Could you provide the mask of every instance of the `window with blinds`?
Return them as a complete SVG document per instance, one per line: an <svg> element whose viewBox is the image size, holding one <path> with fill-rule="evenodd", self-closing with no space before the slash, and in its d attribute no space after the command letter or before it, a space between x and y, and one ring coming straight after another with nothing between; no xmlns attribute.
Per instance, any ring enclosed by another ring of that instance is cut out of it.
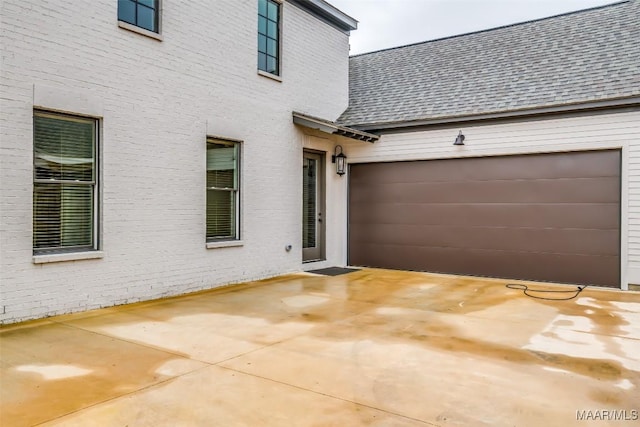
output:
<svg viewBox="0 0 640 427"><path fill-rule="evenodd" d="M305 158L303 164L303 248L311 248L316 246L317 199L316 193L317 181L317 160L312 158Z"/></svg>
<svg viewBox="0 0 640 427"><path fill-rule="evenodd" d="M206 204L207 208L206 215L206 241L229 240L239 240L239 166L240 144L216 139L208 139L207 144L207 157Z"/></svg>
<svg viewBox="0 0 640 427"><path fill-rule="evenodd" d="M33 242L34 254L97 249L96 239L97 173L97 120L36 111L34 115L34 182L33 205Z"/></svg>

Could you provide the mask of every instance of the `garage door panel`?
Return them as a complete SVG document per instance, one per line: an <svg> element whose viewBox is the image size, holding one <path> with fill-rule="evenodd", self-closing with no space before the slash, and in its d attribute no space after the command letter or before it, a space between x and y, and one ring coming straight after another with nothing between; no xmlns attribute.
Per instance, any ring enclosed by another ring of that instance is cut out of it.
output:
<svg viewBox="0 0 640 427"><path fill-rule="evenodd" d="M619 167L619 151L602 151L579 152L543 155L492 157L465 159L455 159L455 173L451 173L451 160L431 161L429 167L424 167L424 161L414 161L390 163L366 164L352 179L353 184L365 183L374 184L380 183L457 181L462 180L472 181L477 180L496 180L556 178L617 177L616 171ZM402 163L402 172L398 173L390 164L398 165ZM553 161L549 161L549 156L559 156ZM474 160L467 163L459 160ZM352 168L361 166L355 163Z"/></svg>
<svg viewBox="0 0 640 427"><path fill-rule="evenodd" d="M424 224L452 226L469 224L471 217L474 224L481 226L528 227L537 228L572 228L595 229L619 229L619 206L614 204L542 204L538 205L516 204L399 204L371 202L373 203L351 203L349 215L353 224L363 223L374 224Z"/></svg>
<svg viewBox="0 0 640 427"><path fill-rule="evenodd" d="M597 177L596 178L508 180L457 181L439 182L402 183L363 185L353 199L354 203L373 201L381 203L540 203L613 203L617 205L619 201L619 177Z"/></svg>
<svg viewBox="0 0 640 427"><path fill-rule="evenodd" d="M538 280L618 286L620 281L620 152L616 150L602 151L368 164L353 164L350 169L349 198L349 262L355 265Z"/></svg>
<svg viewBox="0 0 640 427"><path fill-rule="evenodd" d="M619 235L618 230L553 229L490 227L428 225L362 224L354 224L352 232L357 238L352 244L405 245L415 247L451 248L464 249L471 247L484 250L500 250L508 252L544 252L562 254L617 256L619 249Z"/></svg>
<svg viewBox="0 0 640 427"><path fill-rule="evenodd" d="M564 254L526 253L509 253L507 257L503 251L493 251L489 250L415 247L392 245L374 245L364 244L362 253L355 256L353 265L379 267L383 264L385 268L444 273L534 280L554 282L616 287L620 285L617 278L612 278L610 271L619 269L619 260L617 256L583 256ZM496 262L504 266L498 275L495 270ZM389 262L388 253L394 253L393 261ZM358 256L363 256L359 263Z"/></svg>

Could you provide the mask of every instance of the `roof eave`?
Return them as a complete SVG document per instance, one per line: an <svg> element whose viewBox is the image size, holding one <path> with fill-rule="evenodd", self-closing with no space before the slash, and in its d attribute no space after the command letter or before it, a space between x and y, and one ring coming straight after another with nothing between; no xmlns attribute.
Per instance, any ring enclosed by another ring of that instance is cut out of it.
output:
<svg viewBox="0 0 640 427"><path fill-rule="evenodd" d="M640 105L640 96L632 96L619 98L586 102L562 104L549 106L498 111L475 114L458 115L419 119L364 123L349 123L348 126L354 129L370 132L389 130L393 129L419 127L452 123L467 122L511 118L559 113L578 112L588 110L619 108Z"/></svg>
<svg viewBox="0 0 640 427"><path fill-rule="evenodd" d="M374 134L348 127L339 125L334 122L323 119L296 112L292 113L294 123L298 125L317 130L330 134L338 135L358 140L374 143L379 139L379 136Z"/></svg>
<svg viewBox="0 0 640 427"><path fill-rule="evenodd" d="M320 19L330 24L340 30L348 34L352 31L357 29L358 21L330 4L323 0L287 0L291 3L294 4L310 13Z"/></svg>

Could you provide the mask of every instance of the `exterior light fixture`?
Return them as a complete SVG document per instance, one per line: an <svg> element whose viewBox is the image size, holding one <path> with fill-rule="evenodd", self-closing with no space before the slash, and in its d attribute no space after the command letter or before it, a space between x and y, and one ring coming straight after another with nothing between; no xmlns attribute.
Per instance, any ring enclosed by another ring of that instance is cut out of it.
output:
<svg viewBox="0 0 640 427"><path fill-rule="evenodd" d="M464 145L465 136L462 133L462 131L459 131L459 133L454 142L453 145L458 145L456 146Z"/></svg>
<svg viewBox="0 0 640 427"><path fill-rule="evenodd" d="M347 158L343 152L343 149L341 145L337 145L334 150L334 154L332 156L332 163L336 163L336 171L339 176L345 175L346 171L346 160ZM339 148L339 153L338 151Z"/></svg>

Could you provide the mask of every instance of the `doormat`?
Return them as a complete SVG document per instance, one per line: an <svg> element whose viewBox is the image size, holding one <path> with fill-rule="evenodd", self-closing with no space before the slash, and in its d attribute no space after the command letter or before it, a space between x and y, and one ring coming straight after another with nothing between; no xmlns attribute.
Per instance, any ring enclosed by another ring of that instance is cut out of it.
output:
<svg viewBox="0 0 640 427"><path fill-rule="evenodd" d="M306 272L330 276L336 276L353 272L358 271L361 269L348 268L334 267L328 267L330 268L326 268L315 270L311 270Z"/></svg>

